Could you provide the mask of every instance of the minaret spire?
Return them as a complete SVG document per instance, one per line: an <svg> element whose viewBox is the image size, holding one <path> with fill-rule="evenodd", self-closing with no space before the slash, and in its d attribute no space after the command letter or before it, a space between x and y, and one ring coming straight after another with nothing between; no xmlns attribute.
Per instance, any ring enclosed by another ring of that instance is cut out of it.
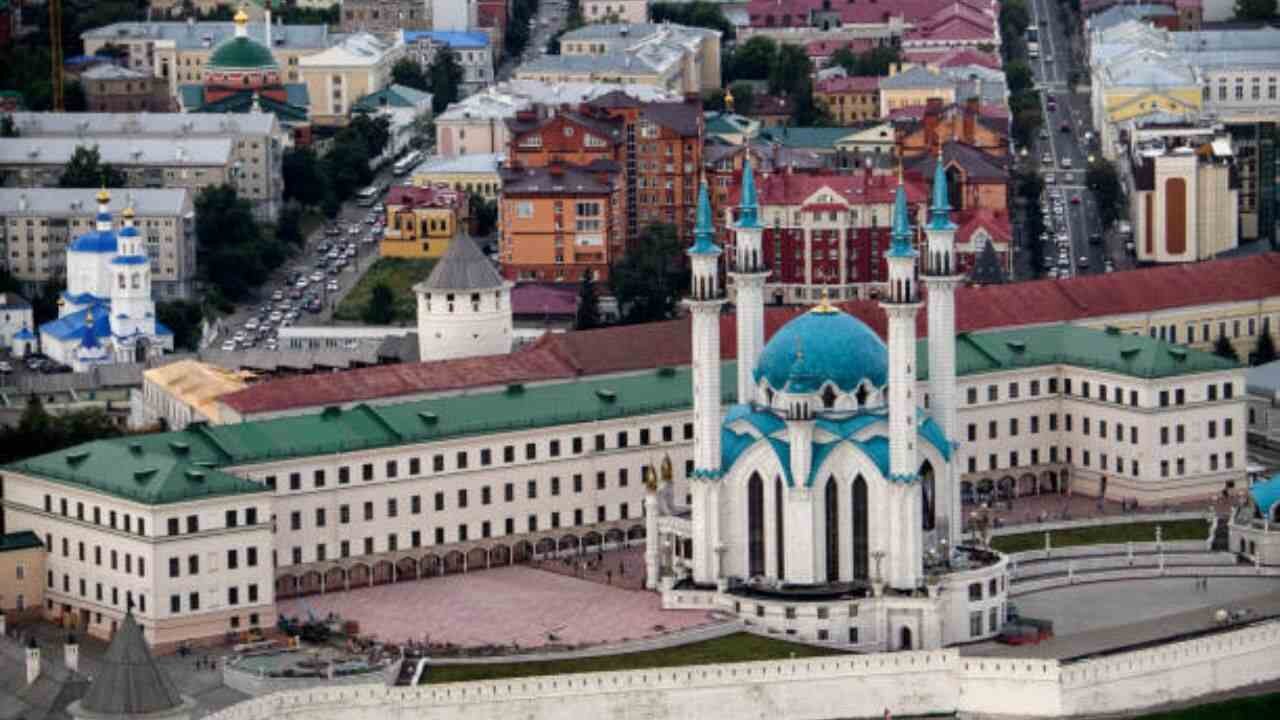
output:
<svg viewBox="0 0 1280 720"><path fill-rule="evenodd" d="M738 221L734 224L735 246L731 275L735 291L737 327L737 399L739 403L749 403L755 400L754 367L764 344L764 287L770 271L763 263L763 228L760 222L759 202L751 160L751 148L749 144L745 147L738 214Z"/></svg>
<svg viewBox="0 0 1280 720"><path fill-rule="evenodd" d="M913 230L901 163L892 215L891 246L887 254L889 291L882 305L888 317L888 356L890 372L888 384L889 488L886 511L887 539L894 545L885 582L898 589L915 589L923 577L922 504L916 452L917 432L915 389L916 381L916 319L920 306L915 270L917 253L912 244Z"/></svg>
<svg viewBox="0 0 1280 720"><path fill-rule="evenodd" d="M701 583L714 583L720 577L719 556L714 549L719 543L718 503L721 474L720 459L721 383L720 316L725 299L719 277L719 261L722 251L714 240L714 228L708 188L704 177L700 184L693 245L688 249L692 273L691 292L685 303L692 317L692 384L694 413L694 470L691 478L692 520L695 537L706 538L711 542L694 544L694 581Z"/></svg>
<svg viewBox="0 0 1280 720"><path fill-rule="evenodd" d="M956 265L954 242L956 227L950 216L951 209L944 157L940 146L934 169L929 220L925 229L927 252L922 275L927 291L929 405L931 417L939 425L948 441L954 443L958 432L955 347L956 315L955 291L963 279ZM935 516L938 528L953 547L959 541L962 523L958 477L954 477L954 468L949 468L949 474L941 473L935 478L936 492ZM933 527L926 518L925 529Z"/></svg>

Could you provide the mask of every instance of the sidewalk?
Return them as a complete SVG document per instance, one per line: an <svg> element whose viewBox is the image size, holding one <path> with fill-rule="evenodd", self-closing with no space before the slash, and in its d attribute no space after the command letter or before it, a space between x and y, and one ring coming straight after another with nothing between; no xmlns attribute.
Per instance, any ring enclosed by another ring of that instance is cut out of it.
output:
<svg viewBox="0 0 1280 720"><path fill-rule="evenodd" d="M1042 521L1075 520L1121 516L1132 517L1134 522L1144 522L1143 516L1170 512L1185 511L1208 513L1211 500L1207 497L1202 501L1189 501L1156 505L1140 505L1135 509L1124 510L1120 499L1106 499L1099 505L1097 498L1054 494L1025 496L1008 501L993 501L990 509L998 528L1026 526L1028 531L1033 531ZM1229 511L1232 507L1230 498L1224 500L1220 495L1214 497L1212 504L1215 512L1221 515ZM978 508L973 505L966 505L962 509L968 529L970 514Z"/></svg>

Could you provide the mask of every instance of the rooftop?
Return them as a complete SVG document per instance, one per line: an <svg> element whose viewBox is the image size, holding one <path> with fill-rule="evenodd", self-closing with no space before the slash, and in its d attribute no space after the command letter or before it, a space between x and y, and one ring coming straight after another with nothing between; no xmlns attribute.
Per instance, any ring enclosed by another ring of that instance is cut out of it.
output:
<svg viewBox="0 0 1280 720"><path fill-rule="evenodd" d="M156 664L130 608L112 639L110 645L98 666L98 672L87 692L80 701L80 708L91 716L113 718L146 716L173 710L187 704L169 678Z"/></svg>
<svg viewBox="0 0 1280 720"><path fill-rule="evenodd" d="M305 376L262 383L223 398L223 402L242 415L287 412L298 409L486 387L500 387L508 383L544 381L688 365L691 354L688 318L670 321L549 335L523 350L505 356L366 368L330 374L322 385ZM1246 302L1280 295L1280 253L1267 254L1056 280L1043 280L985 287L961 287L957 292L957 328L961 333L1070 322L1229 302ZM874 301L849 301L840 306L885 336L886 323L882 308ZM733 315L721 317L723 358L732 359L736 350ZM798 312L789 308L766 308L766 335ZM918 317L918 337L927 335L927 297L925 309Z"/></svg>
<svg viewBox="0 0 1280 720"><path fill-rule="evenodd" d="M173 138L188 136L246 134L269 134L278 130L277 119L266 113L229 116L218 114L188 113L85 113L19 112L12 114L16 127L22 137L76 136L148 136L161 135Z"/></svg>
<svg viewBox="0 0 1280 720"><path fill-rule="evenodd" d="M104 63L94 66L80 74L81 79L94 80L133 80L146 79L150 76L139 71L109 63Z"/></svg>
<svg viewBox="0 0 1280 720"><path fill-rule="evenodd" d="M503 287L505 283L494 264L480 250L476 242L464 234L454 238L441 260L435 265L426 280L414 286L415 292L444 291L465 291L490 290Z"/></svg>
<svg viewBox="0 0 1280 720"><path fill-rule="evenodd" d="M614 190L610 183L583 169L566 165L563 169L526 167L503 173L503 193L508 196L541 195L609 194Z"/></svg>
<svg viewBox="0 0 1280 720"><path fill-rule="evenodd" d="M365 112L375 112L386 107L423 108L430 109L432 94L398 84L392 84L382 89L361 98L352 106L352 111Z"/></svg>
<svg viewBox="0 0 1280 720"><path fill-rule="evenodd" d="M230 162L233 142L229 137L215 138L191 138L178 141L148 137L136 138L125 141L105 138L25 137L0 138L0 165L66 165L78 147L97 147L102 162L121 166L142 165L155 165L162 166L185 165L222 166Z"/></svg>
<svg viewBox="0 0 1280 720"><path fill-rule="evenodd" d="M336 43L320 52L308 55L299 59L298 64L304 68L327 67L363 67L374 66L384 61L389 53L399 45L399 38L394 42L387 42L370 33L358 32L343 36L339 36Z"/></svg>
<svg viewBox="0 0 1280 720"><path fill-rule="evenodd" d="M490 41L488 34L483 32L439 31L428 31L402 30L401 32L404 43L413 43L422 40L429 40L443 44L453 49L481 49L489 47Z"/></svg>
<svg viewBox="0 0 1280 720"><path fill-rule="evenodd" d="M28 530L0 535L0 553L41 547L44 545L35 532Z"/></svg>
<svg viewBox="0 0 1280 720"><path fill-rule="evenodd" d="M79 189L45 188L0 188L0 216L58 217L76 218L96 215L97 211L97 190L91 188ZM109 204L109 212L115 217L127 207L132 207L138 216L177 216L190 211L189 190L173 188L157 189L132 188L112 192Z"/></svg>
<svg viewBox="0 0 1280 720"><path fill-rule="evenodd" d="M106 40L114 42L135 40L166 41L172 42L180 50L211 49L235 35L235 24L231 22L119 22L85 31L81 36L85 40ZM323 49L332 44L327 25L310 25L281 24L271 26L272 50ZM246 26L248 37L264 43L266 38L265 25L261 22L251 22Z"/></svg>
<svg viewBox="0 0 1280 720"><path fill-rule="evenodd" d="M576 106L606 94L621 92L640 100L679 100L678 96L665 89L650 85L629 83L557 82L552 83L527 79L517 79L488 87L455 103L437 117L437 122L441 121L494 118L499 119L514 117L516 112L534 105L557 106L565 105Z"/></svg>
<svg viewBox="0 0 1280 720"><path fill-rule="evenodd" d="M217 399L222 396L248 387L248 380L251 376L246 373L233 372L222 368L193 360L182 360L143 371L144 383L153 384L165 390L181 402L191 405L200 415L216 423L221 420L220 409Z"/></svg>
<svg viewBox="0 0 1280 720"><path fill-rule="evenodd" d="M434 156L421 164L412 171L411 175L424 174L496 174L506 155L499 153L488 153L486 154L471 154L455 156Z"/></svg>

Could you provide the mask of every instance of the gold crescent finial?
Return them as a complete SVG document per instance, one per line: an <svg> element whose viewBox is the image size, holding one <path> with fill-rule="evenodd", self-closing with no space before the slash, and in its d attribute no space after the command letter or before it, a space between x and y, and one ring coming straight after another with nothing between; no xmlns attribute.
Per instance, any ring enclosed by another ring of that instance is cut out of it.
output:
<svg viewBox="0 0 1280 720"><path fill-rule="evenodd" d="M823 287L820 292L820 298L818 303L812 310L813 313L826 314L838 312L836 308L830 304L830 293L829 288Z"/></svg>

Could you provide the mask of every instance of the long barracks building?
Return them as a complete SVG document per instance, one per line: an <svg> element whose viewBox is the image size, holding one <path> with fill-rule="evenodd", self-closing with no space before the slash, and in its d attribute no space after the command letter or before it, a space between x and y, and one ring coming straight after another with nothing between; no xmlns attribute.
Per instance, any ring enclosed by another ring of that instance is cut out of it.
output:
<svg viewBox="0 0 1280 720"><path fill-rule="evenodd" d="M150 643L161 646L274 623L276 598L398 581L515 562L557 548L614 544L644 537L642 471L666 457L687 471L693 450L687 323L678 321L557 336L513 355L379 368L262 384L223 397L225 425L192 424L183 431L99 441L17 463L0 470L0 494L6 531L33 530L47 546L46 613L72 617L91 634L106 636L131 602ZM1105 476L1108 496L1143 499L1205 497L1244 477L1246 392L1243 368L1182 343L1240 326L1242 334L1270 327L1280 313L1280 256L1270 256L1111 275L1081 281L964 289L959 294L957 464L963 498L974 501L990 493L1096 492ZM727 403L736 385L731 319L726 316L723 372ZM880 333L885 316L869 302L844 305ZM919 342L918 391L928 405L927 341ZM781 311L765 316L768 335L792 315ZM1077 309L1073 317L1054 317L1067 306Z"/></svg>

